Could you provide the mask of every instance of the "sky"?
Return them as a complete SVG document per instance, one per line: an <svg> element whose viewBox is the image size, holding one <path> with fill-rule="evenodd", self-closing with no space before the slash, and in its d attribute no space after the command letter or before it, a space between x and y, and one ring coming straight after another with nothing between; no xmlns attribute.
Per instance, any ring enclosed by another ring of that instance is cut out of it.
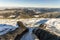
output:
<svg viewBox="0 0 60 40"><path fill-rule="evenodd" d="M0 0L0 7L47 7L56 8L60 8L60 0Z"/></svg>

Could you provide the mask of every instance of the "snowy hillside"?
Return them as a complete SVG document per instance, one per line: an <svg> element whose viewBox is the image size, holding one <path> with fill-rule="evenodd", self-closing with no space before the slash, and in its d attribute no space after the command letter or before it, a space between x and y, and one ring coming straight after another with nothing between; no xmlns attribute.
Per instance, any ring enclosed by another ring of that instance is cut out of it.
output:
<svg viewBox="0 0 60 40"><path fill-rule="evenodd" d="M26 27L39 27L39 25L43 23L43 24L47 24L47 28L45 28L57 34L60 35L60 19L49 19L49 18L31 18L31 19L0 19L0 35L2 35L2 33L4 34L7 33L8 31L11 31L10 29L15 30L18 26L16 24L17 21L22 21ZM1 31L3 31L1 34ZM2 26L1 24L3 24ZM5 26L4 24L6 24ZM6 30L7 29L7 30ZM4 30L4 31L3 30ZM5 30L6 30L6 31Z"/></svg>
<svg viewBox="0 0 60 40"><path fill-rule="evenodd" d="M46 22L47 26L47 28L45 28L56 34L59 36L60 36L60 19L51 19Z"/></svg>
<svg viewBox="0 0 60 40"><path fill-rule="evenodd" d="M0 35L3 35L16 29L17 27L11 25L1 24L0 25Z"/></svg>

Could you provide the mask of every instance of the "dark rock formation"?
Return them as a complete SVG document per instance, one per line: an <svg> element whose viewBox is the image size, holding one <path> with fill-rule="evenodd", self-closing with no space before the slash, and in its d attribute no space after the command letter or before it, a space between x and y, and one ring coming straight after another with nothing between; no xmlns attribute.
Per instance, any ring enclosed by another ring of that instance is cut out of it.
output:
<svg viewBox="0 0 60 40"><path fill-rule="evenodd" d="M20 40L23 36L25 34L28 32L28 29L27 29L20 34L16 36L14 40Z"/></svg>
<svg viewBox="0 0 60 40"><path fill-rule="evenodd" d="M33 31L34 34L41 40L60 40L60 37L56 35L45 30L39 28L35 28Z"/></svg>
<svg viewBox="0 0 60 40"><path fill-rule="evenodd" d="M22 22L18 21L17 23L19 27L15 30L4 35L0 36L0 40L19 40L23 35L24 34L29 31L28 30L25 26L24 26Z"/></svg>

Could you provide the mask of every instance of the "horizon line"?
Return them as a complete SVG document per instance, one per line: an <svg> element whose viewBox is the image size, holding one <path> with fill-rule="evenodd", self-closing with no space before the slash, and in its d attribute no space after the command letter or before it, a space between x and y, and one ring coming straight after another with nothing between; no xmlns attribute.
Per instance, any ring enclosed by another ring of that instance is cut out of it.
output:
<svg viewBox="0 0 60 40"><path fill-rule="evenodd" d="M60 7L0 7L1 8L60 8Z"/></svg>

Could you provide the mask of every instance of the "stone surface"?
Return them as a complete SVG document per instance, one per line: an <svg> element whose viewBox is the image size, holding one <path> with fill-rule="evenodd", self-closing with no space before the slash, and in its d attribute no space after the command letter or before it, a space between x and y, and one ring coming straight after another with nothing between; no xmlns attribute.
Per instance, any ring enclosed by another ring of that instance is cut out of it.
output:
<svg viewBox="0 0 60 40"><path fill-rule="evenodd" d="M18 21L17 23L19 27L15 30L4 35L0 36L0 40L15 40L19 34L19 37L22 37L20 36L24 34L21 34L27 32L28 29L24 26L22 22Z"/></svg>
<svg viewBox="0 0 60 40"><path fill-rule="evenodd" d="M34 34L41 40L60 40L60 37L54 34L47 31L40 28L35 28L33 31Z"/></svg>

